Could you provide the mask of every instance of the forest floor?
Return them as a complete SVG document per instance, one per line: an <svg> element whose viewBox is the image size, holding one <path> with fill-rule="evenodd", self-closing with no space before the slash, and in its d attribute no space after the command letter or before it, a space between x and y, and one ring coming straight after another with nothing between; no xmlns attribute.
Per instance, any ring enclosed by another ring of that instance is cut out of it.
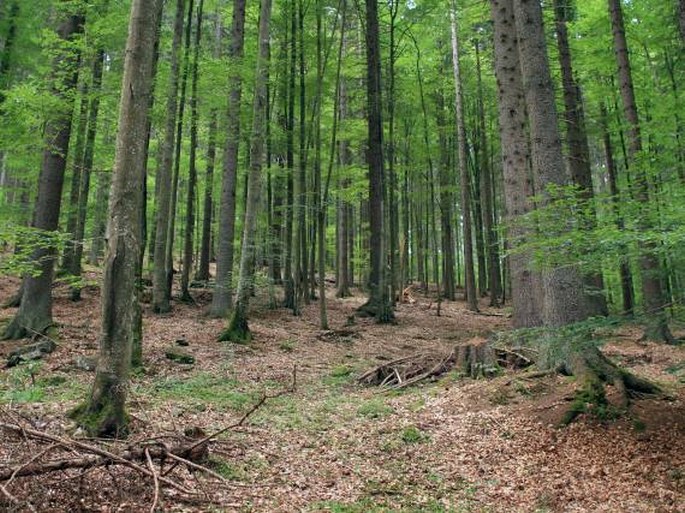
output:
<svg viewBox="0 0 685 513"><path fill-rule="evenodd" d="M510 328L505 309L490 309L483 302L481 315L466 311L462 302L443 302L439 318L430 298L416 295L416 303L398 305L396 325L377 325L370 319L347 320L365 298L335 299L331 288L327 304L331 331L318 328L318 302L311 302L297 318L284 309L269 309L262 297L255 299L251 322L254 340L245 346L216 342L225 321L205 319L202 312L210 297L208 291L195 289L196 305L175 304L171 315L154 316L144 304L144 371L134 375L130 396L132 431L128 442L178 434L197 426L208 434L234 423L263 395L289 389L296 374L295 390L265 402L243 425L225 432L211 445L209 466L228 481L175 469L176 480L199 492L192 500L173 490L163 489L159 511L370 512L685 512L685 348L639 342L639 328L625 325L612 333L602 350L621 365L666 387L670 400L637 400L629 412L616 420L602 421L585 415L568 427L557 427L576 386L573 378L554 376L531 380L522 372L507 372L492 380L468 380L451 373L434 382L394 392L359 386L355 377L382 362L419 351L447 351L460 342ZM85 288L81 303L70 302L65 286L54 289L54 313L58 328L58 349L40 362L0 370L0 417L6 422L13 418L61 437L80 436L65 414L87 396L94 374L74 367L76 357L96 354L100 313L97 287ZM124 467L113 466L82 471L72 470L13 480L6 489L28 512L30 502L37 511L150 511L155 491L150 481ZM0 470L19 466L36 456L35 444L0 431ZM184 338L196 362L191 366L166 359L165 350ZM0 279L0 300L16 291L17 280ZM0 342L0 356L6 354L16 343ZM0 510L11 510L9 501L0 494ZM13 308L0 311L0 322L14 314ZM118 447L102 441L103 447Z"/></svg>

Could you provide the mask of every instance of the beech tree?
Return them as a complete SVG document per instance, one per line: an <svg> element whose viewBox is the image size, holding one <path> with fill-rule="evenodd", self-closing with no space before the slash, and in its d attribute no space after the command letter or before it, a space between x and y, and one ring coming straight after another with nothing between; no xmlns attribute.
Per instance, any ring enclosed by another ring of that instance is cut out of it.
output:
<svg viewBox="0 0 685 513"><path fill-rule="evenodd" d="M137 275L143 245L141 227L143 194L150 99L153 81L158 19L161 15L162 0L134 0L131 9L121 94L118 129L109 214L108 237L101 296L102 323L100 337L100 349L95 379L89 400L73 412L81 426L94 436L120 437L126 434L128 421L125 408L134 338L140 330L136 323L140 323Z"/></svg>
<svg viewBox="0 0 685 513"><path fill-rule="evenodd" d="M56 31L61 42L53 63L51 92L57 101L58 108L45 127L43 141L44 145L37 197L33 215L32 227L45 233L46 237L45 245L40 245L32 252L31 259L37 267L39 274L26 276L23 282L20 308L1 336L6 339L17 339L43 333L52 326L52 287L56 255L56 247L49 240L50 235L58 228L65 169L69 149L74 103L73 94L78 78L78 51L69 45L83 29L85 20L82 14L71 12L73 7L63 1L61 15L63 19Z"/></svg>
<svg viewBox="0 0 685 513"><path fill-rule="evenodd" d="M255 75L255 88L252 132L250 142L250 167L248 176L246 206L241 248L240 269L236 303L228 327L220 336L220 340L236 342L249 341L251 337L248 324L248 310L254 271L255 246L257 241L256 228L262 185L262 171L264 155L266 112L266 97L269 60L269 30L272 4L271 0L261 0L259 28L259 53Z"/></svg>

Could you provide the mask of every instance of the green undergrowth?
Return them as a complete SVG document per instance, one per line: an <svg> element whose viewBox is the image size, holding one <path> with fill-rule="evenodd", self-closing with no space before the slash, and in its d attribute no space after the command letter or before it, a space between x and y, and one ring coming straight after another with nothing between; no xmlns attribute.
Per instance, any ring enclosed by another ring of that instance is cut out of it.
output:
<svg viewBox="0 0 685 513"><path fill-rule="evenodd" d="M151 384L143 387L136 392L141 395L150 395L157 399L182 402L185 406L204 408L211 406L216 409L228 409L242 411L248 408L259 399L260 395L258 391L241 383L233 377L207 372L201 372L190 376L175 376L155 381Z"/></svg>
<svg viewBox="0 0 685 513"><path fill-rule="evenodd" d="M46 375L42 373L43 362L31 362L8 369L0 373L0 403L6 404L13 403L41 403L62 402L82 398L86 392L85 385L67 375L60 373Z"/></svg>

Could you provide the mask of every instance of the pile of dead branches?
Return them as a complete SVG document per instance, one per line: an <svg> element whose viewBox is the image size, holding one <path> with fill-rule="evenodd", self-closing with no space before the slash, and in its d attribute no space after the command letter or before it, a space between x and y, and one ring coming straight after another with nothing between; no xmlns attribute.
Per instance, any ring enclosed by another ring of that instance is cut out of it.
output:
<svg viewBox="0 0 685 513"><path fill-rule="evenodd" d="M503 368L526 368L534 363L531 357L525 355L523 351L519 351L503 348L495 347L486 339L477 337L455 347L448 353L418 353L389 361L378 366L362 374L358 379L359 383L369 386L376 386L392 389L400 389L426 381L435 380L448 373L453 371L461 376L473 378L490 377L495 375Z"/></svg>
<svg viewBox="0 0 685 513"><path fill-rule="evenodd" d="M194 475L199 474L228 485L232 483L210 468L209 457L212 445L220 435L239 427L271 397L265 395L235 423L207 435L200 427L187 428L183 434L153 438L131 443L120 449L112 449L108 446L91 441L53 434L36 427L27 419L6 412L1 416L8 421L0 422L0 437L4 444L23 444L28 449L22 452L32 456L20 463L0 463L0 510L7 511L17 510L28 511L40 510L28 499L21 499L12 488L23 480L58 472L78 471L82 474L98 468L109 470L115 467L126 469L148 482L154 494L149 511L154 512L159 508L164 493L173 491L175 497L184 497L190 500L198 496L198 491L184 482L183 475L177 471L184 468ZM63 474L63 479L69 479L73 474Z"/></svg>

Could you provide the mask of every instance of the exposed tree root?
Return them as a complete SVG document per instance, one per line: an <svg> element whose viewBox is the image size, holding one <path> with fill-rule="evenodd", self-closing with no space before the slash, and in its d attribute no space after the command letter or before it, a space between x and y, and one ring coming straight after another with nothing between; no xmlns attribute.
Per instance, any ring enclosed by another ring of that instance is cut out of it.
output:
<svg viewBox="0 0 685 513"><path fill-rule="evenodd" d="M579 352L572 353L560 368L564 373L575 376L580 384L573 401L562 422L564 424L570 423L579 415L583 413L592 413L603 419L612 417L619 411L628 408L631 399L637 399L649 396L658 396L663 394L661 388L657 385L620 368L606 357L597 347L591 347ZM618 396L613 402L607 399L605 385L613 385Z"/></svg>

